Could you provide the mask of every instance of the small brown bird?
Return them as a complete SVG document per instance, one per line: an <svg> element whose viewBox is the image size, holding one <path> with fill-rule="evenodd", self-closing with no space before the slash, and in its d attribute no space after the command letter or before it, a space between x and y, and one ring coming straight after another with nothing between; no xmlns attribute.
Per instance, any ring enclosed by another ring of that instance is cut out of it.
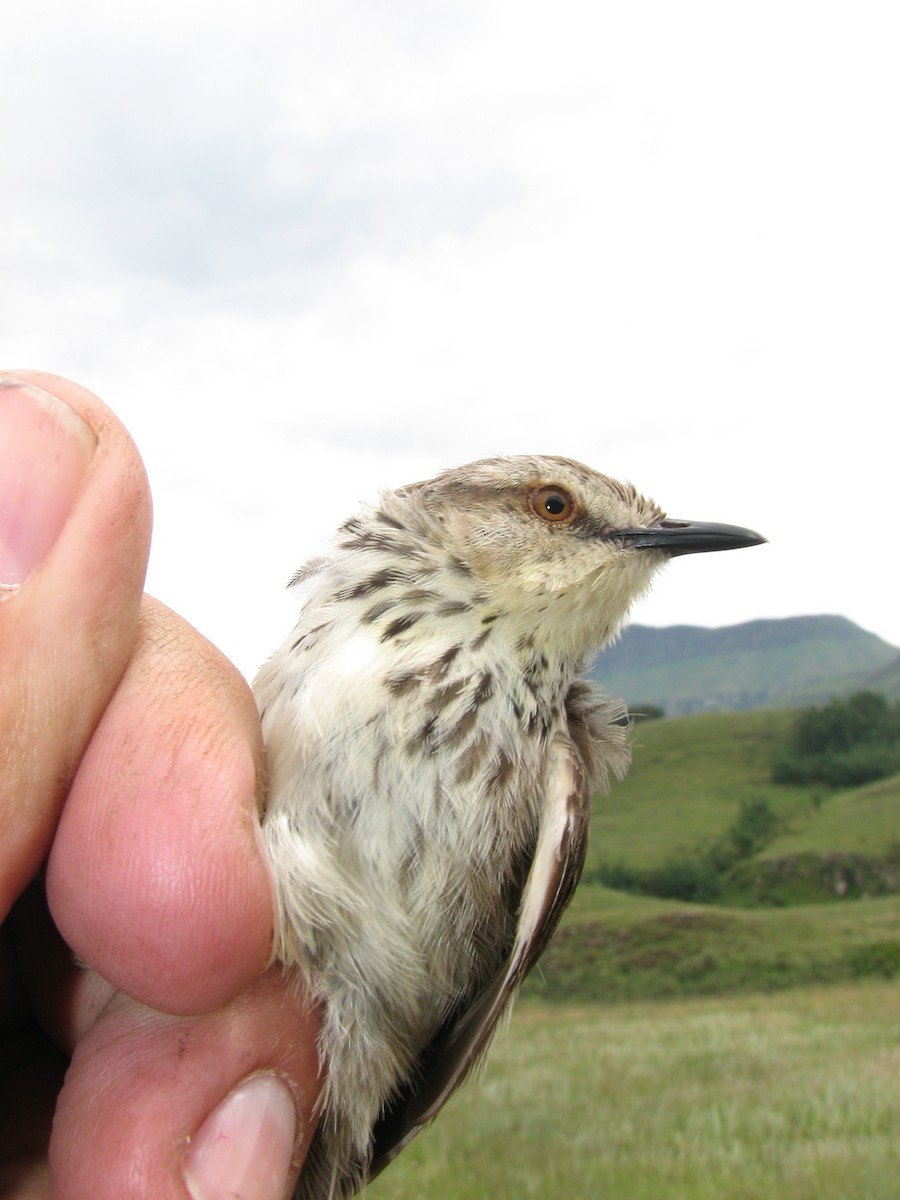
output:
<svg viewBox="0 0 900 1200"><path fill-rule="evenodd" d="M269 792L263 831L277 878L281 915L279 956L312 1000L326 1002L319 1052L326 1073L319 1124L296 1194L297 1200L351 1197L429 1122L482 1055L522 980L540 955L572 895L583 863L591 793L628 769L629 753L623 704L594 696L579 676L595 652L618 633L630 606L672 556L755 545L766 540L745 528L672 520L635 490L565 458L536 456L484 459L389 493L341 526L328 553L303 567L292 581L302 596L299 622L289 640L260 670L255 685L267 748Z"/></svg>

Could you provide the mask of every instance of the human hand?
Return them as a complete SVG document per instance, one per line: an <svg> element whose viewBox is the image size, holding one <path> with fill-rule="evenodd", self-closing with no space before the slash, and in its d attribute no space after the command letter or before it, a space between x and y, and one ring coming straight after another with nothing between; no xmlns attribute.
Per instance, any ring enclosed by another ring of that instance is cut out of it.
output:
<svg viewBox="0 0 900 1200"><path fill-rule="evenodd" d="M96 398L74 384L38 373L21 372L0 388L0 915L0 1192L20 1200L101 1200L124 1197L272 1200L289 1194L310 1138L319 1083L315 1041L319 1020L269 964L274 928L273 885L259 845L255 808L262 763L258 721L250 689L231 664L180 618L142 593L150 524L149 494L139 457L120 423ZM35 881L44 863L46 889Z"/></svg>

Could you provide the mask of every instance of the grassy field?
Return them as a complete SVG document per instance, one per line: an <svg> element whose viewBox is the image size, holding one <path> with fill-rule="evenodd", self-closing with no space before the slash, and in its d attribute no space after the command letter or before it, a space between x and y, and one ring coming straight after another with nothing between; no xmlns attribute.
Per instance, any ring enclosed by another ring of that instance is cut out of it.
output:
<svg viewBox="0 0 900 1200"><path fill-rule="evenodd" d="M484 1079L467 1087L366 1193L369 1200L530 1200L888 1200L898 1200L900 1184L900 987L875 983L799 990L772 995L586 1007L520 1004L511 1027L494 1048Z"/></svg>
<svg viewBox="0 0 900 1200"><path fill-rule="evenodd" d="M867 978L900 978L900 895L838 904L750 910L702 906L622 894L596 886L581 885L562 926L524 987L527 996L559 1003L606 1002L777 990L817 983L850 982Z"/></svg>

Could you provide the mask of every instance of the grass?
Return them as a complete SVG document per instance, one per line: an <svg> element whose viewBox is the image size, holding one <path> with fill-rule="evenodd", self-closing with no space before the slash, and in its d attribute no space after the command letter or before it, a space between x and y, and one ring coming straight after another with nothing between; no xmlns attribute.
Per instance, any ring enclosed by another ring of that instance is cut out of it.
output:
<svg viewBox="0 0 900 1200"><path fill-rule="evenodd" d="M563 924L525 986L526 995L558 1003L630 1000L777 990L817 983L900 977L900 895L837 905L807 905L781 909L735 910L625 895L596 886L580 887Z"/></svg>
<svg viewBox="0 0 900 1200"><path fill-rule="evenodd" d="M466 1088L427 1131L368 1189L367 1200L417 1200L432 1196L447 1200L527 1200L532 1197L604 1197L616 1200L896 1200L900 1175L900 1091L900 989L881 982L758 996L613 1006L561 1007L522 1003L507 1034L495 1045L484 1081Z"/></svg>
<svg viewBox="0 0 900 1200"><path fill-rule="evenodd" d="M876 857L900 842L900 777L895 776L856 789L840 792L823 799L819 807L799 810L794 814L788 829L767 846L762 857L767 858L785 857L802 853L831 853L837 850Z"/></svg>
<svg viewBox="0 0 900 1200"><path fill-rule="evenodd" d="M628 778L608 795L595 797L585 880L601 878L601 865L646 873L674 859L700 864L732 825L744 801L760 802L780 823L775 838L723 880L719 903L737 905L810 903L898 891L900 864L900 776L841 792L818 785L779 785L771 782L771 757L797 715L789 712L759 711L719 713L647 722L635 730L633 768Z"/></svg>
<svg viewBox="0 0 900 1200"><path fill-rule="evenodd" d="M586 869L588 877L599 862L623 861L640 869L654 868L671 855L709 843L722 834L737 815L741 800L751 795L764 797L785 823L813 810L813 799L822 788L775 785L770 780L771 755L797 714L763 710L737 713L727 712L652 721L638 724L633 737L633 766L627 778L613 786L610 796L595 796Z"/></svg>

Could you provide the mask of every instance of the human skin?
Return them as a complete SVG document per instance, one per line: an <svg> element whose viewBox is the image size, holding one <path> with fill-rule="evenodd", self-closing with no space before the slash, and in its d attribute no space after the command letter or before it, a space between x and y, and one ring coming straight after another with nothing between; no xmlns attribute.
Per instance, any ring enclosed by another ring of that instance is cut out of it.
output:
<svg viewBox="0 0 900 1200"><path fill-rule="evenodd" d="M142 591L150 533L150 493L137 451L118 419L90 393L70 382L36 372L16 372L0 395L0 901L4 922L0 944L0 1191L19 1200L145 1197L161 1200L240 1195L251 1200L289 1195L311 1135L319 1083L315 1043L319 1015L287 987L271 958L275 917L271 879L258 839L258 809L263 795L262 749L255 706L248 686L234 667L190 625Z"/></svg>

